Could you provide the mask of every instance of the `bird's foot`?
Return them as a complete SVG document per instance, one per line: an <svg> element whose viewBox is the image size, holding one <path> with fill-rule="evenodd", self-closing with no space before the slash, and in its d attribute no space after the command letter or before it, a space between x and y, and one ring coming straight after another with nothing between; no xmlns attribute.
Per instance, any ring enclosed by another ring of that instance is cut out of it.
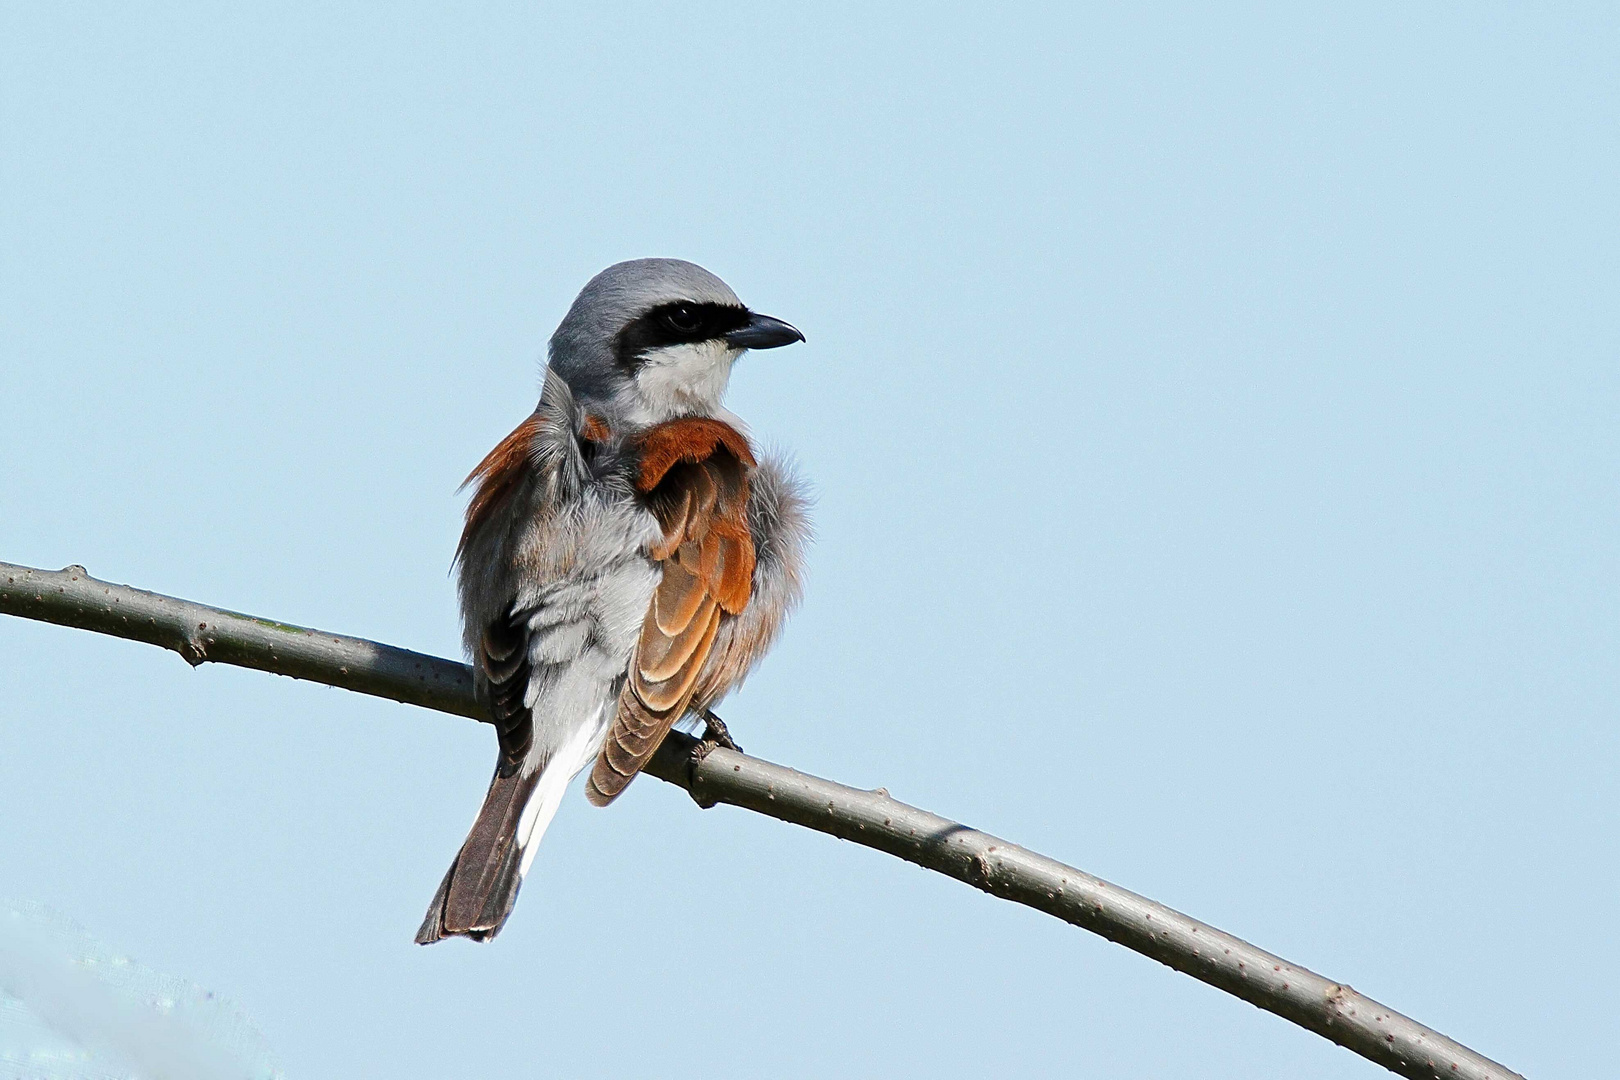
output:
<svg viewBox="0 0 1620 1080"><path fill-rule="evenodd" d="M700 714L705 722L704 734L692 747L688 764L688 791L699 806L707 810L716 804L717 800L707 795L699 776L699 767L717 747L722 747L741 753L741 749L731 737L725 723L705 707Z"/></svg>
<svg viewBox="0 0 1620 1080"><path fill-rule="evenodd" d="M733 740L725 723L709 709L705 709L700 714L706 724L703 735L699 742L702 757L706 757L708 753L718 746L740 753L744 752L741 747Z"/></svg>

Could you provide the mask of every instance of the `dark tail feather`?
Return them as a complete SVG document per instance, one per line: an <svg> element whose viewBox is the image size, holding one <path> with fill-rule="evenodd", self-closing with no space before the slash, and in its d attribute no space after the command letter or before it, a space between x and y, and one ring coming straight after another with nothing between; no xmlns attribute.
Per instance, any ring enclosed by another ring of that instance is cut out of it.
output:
<svg viewBox="0 0 1620 1080"><path fill-rule="evenodd" d="M494 939L511 911L521 884L521 849L515 838L519 819L542 774L538 769L527 775L495 776L471 831L437 891L414 941L425 945L449 936L464 936L481 941Z"/></svg>

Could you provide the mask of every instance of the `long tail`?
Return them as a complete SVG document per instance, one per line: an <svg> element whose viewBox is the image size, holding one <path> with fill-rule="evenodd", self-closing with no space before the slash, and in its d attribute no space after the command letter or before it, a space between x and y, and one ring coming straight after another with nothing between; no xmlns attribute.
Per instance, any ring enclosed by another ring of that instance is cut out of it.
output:
<svg viewBox="0 0 1620 1080"><path fill-rule="evenodd" d="M469 835L434 896L414 941L427 945L448 936L464 936L480 941L494 939L510 914L535 847L556 812L571 777L569 769L552 767L526 774L520 771L506 778L496 774Z"/></svg>
<svg viewBox="0 0 1620 1080"><path fill-rule="evenodd" d="M480 941L493 938L508 917L521 884L520 862L522 845L518 842L518 826L525 806L536 791L545 774L537 771L526 776L521 771L506 777L495 775L472 829L440 885L415 939L418 944L430 944L446 936L463 935Z"/></svg>
<svg viewBox="0 0 1620 1080"><path fill-rule="evenodd" d="M427 945L448 936L464 936L481 942L495 938L513 908L522 880L534 858L540 840L555 815L570 782L596 755L605 731L605 709L572 734L545 765L532 767L526 762L513 775L502 777L498 767L473 827L433 899L414 941Z"/></svg>

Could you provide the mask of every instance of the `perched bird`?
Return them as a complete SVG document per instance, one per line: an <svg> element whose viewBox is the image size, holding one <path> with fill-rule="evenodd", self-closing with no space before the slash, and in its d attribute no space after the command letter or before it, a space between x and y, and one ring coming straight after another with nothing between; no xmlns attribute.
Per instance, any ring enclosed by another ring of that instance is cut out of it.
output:
<svg viewBox="0 0 1620 1080"><path fill-rule="evenodd" d="M723 281L695 264L670 258L616 263L587 283L552 336L541 399L534 412L491 451L467 479L473 489L456 558L464 642L499 736L500 757L479 815L434 898L415 940L423 945L451 935L490 939L503 927L542 836L572 778L589 765L588 800L604 806L624 790L678 720L702 714L740 682L767 651L799 597L809 526L804 487L784 463L753 446L741 421L721 406L733 365L744 352L802 342L803 334L782 320L750 312Z"/></svg>

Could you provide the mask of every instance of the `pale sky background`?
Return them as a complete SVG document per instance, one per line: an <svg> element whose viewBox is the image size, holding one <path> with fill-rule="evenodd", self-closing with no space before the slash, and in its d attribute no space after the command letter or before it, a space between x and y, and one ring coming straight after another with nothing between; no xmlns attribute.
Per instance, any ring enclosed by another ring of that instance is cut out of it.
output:
<svg viewBox="0 0 1620 1080"><path fill-rule="evenodd" d="M466 471L534 405L545 341L583 281L614 260L655 254L698 260L809 340L741 363L729 403L765 439L792 449L820 495L808 598L776 652L723 712L748 751L957 817L1161 900L1368 993L1532 1076L1600 1076L1619 1056L1620 758L1620 18L1612 5L1375 4L1014 9L538 6L12 4L0 23L0 556L445 655L459 648L449 571ZM681 791L647 779L605 812L570 794L499 941L418 948L411 937L480 800L495 754L491 731L459 719L41 624L0 618L0 897L50 907L110 947L238 1002L291 1077L988 1076L1373 1078L1381 1070L1293 1026L1098 938L881 855L731 808L700 812Z"/></svg>

